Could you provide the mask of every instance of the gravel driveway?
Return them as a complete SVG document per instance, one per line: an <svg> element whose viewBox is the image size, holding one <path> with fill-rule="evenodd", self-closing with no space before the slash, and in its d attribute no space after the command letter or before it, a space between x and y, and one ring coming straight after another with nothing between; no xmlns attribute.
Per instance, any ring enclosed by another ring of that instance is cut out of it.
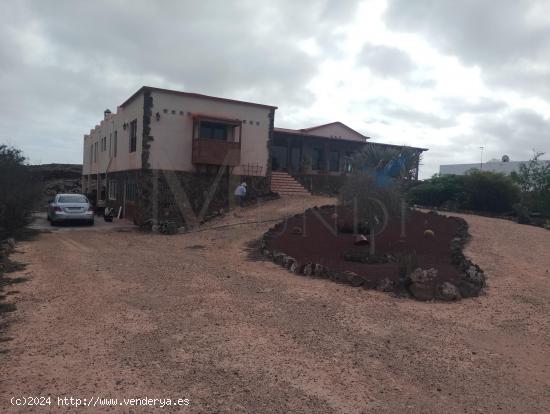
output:
<svg viewBox="0 0 550 414"><path fill-rule="evenodd" d="M100 232L87 230L42 234L37 241L20 243L15 259L29 264L22 274L30 279L8 297L18 305L9 316L10 325L1 343L0 411L9 412L51 412L328 413L496 413L535 413L550 412L550 231L500 220L466 215L473 239L466 253L488 273L487 295L454 303L423 303L316 279L294 276L257 256L254 242L272 223L240 225L176 236L147 235L133 231ZM156 408L123 406L95 408L57 407L57 398L51 407L11 407L11 396L45 396L82 398L189 398L189 406ZM228 217L209 225L222 225L257 219L268 220L318 204L325 204L331 200L312 197L307 199L281 200L271 202L262 208L249 208L242 218Z"/></svg>

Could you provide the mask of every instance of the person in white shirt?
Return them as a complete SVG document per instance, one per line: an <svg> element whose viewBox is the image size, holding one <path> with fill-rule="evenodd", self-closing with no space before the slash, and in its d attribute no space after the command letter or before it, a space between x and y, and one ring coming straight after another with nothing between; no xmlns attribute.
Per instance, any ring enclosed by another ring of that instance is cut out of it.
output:
<svg viewBox="0 0 550 414"><path fill-rule="evenodd" d="M239 185L236 188L234 192L235 200L236 204L240 207L244 206L243 205L243 201L246 195L247 189L247 184L244 182Z"/></svg>

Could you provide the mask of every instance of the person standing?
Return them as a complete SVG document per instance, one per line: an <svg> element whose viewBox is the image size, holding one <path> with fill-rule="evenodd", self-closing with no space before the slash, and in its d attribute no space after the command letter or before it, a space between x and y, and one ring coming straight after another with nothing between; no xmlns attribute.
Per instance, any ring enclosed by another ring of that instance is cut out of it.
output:
<svg viewBox="0 0 550 414"><path fill-rule="evenodd" d="M244 182L237 186L234 192L235 199L236 203L239 207L243 207L243 202L246 195L247 189L247 184Z"/></svg>

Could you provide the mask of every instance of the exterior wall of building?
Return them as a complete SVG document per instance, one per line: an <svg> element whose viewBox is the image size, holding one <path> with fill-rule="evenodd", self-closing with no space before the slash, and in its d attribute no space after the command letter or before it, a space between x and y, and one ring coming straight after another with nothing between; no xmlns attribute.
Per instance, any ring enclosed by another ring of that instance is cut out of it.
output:
<svg viewBox="0 0 550 414"><path fill-rule="evenodd" d="M362 142L366 142L366 138L357 133L354 132L349 129L337 124L330 124L328 125L313 129L309 132L313 135L321 136L336 139L343 139L357 141Z"/></svg>
<svg viewBox="0 0 550 414"><path fill-rule="evenodd" d="M83 159L83 175L96 174L102 174L120 171L141 169L141 161L143 122L143 96L131 101L125 108L119 107L116 112L100 122L89 134L84 136ZM130 125L133 120L137 120L136 143L136 151L130 154ZM116 157L115 154L115 134L116 136ZM105 143L102 147L103 138Z"/></svg>
<svg viewBox="0 0 550 414"><path fill-rule="evenodd" d="M272 161L276 170L287 171L294 175L304 174L313 175L317 174L338 176L346 172L346 167L354 153L362 148L367 142L352 141L345 139L315 137L304 134L305 135L288 134L277 130L274 134L274 140L272 150L273 154ZM336 164L330 162L334 154L338 156ZM320 153L319 163L314 162Z"/></svg>
<svg viewBox="0 0 550 414"><path fill-rule="evenodd" d="M509 162L488 162L483 164L481 169L484 171L488 171L501 173L506 174L510 174L515 171L515 172L519 171L520 166L526 162L524 161L517 161L515 162L511 161ZM462 175L466 174L469 170L480 170L480 163L476 163L474 164L465 164L443 165L440 166L440 175Z"/></svg>
<svg viewBox="0 0 550 414"><path fill-rule="evenodd" d="M236 175L266 175L268 164L268 144L270 128L270 108L231 102L226 102L197 97L172 94L153 90L153 114L151 124L151 134L154 139L151 144L149 161L153 169L195 172L197 167L192 163L193 115L197 114L222 118L242 120L241 151L240 163L242 167L236 167L232 173ZM156 113L160 113L160 120L156 121ZM235 127L235 131L238 136L240 127ZM247 166L257 166L261 168L247 168Z"/></svg>

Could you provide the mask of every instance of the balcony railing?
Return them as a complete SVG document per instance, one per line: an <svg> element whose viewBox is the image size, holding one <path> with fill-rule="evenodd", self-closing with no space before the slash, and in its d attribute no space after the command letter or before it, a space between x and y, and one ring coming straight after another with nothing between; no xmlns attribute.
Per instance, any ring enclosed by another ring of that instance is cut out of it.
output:
<svg viewBox="0 0 550 414"><path fill-rule="evenodd" d="M241 147L240 142L231 142L213 139L193 139L192 150L192 162L195 164L222 165L236 166L240 165L240 157Z"/></svg>

